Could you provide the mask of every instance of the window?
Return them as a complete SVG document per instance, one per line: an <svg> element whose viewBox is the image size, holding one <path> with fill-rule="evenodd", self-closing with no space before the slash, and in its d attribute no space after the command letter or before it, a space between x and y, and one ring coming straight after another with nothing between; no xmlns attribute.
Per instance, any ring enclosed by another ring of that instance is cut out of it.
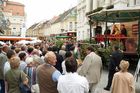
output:
<svg viewBox="0 0 140 93"><path fill-rule="evenodd" d="M90 29L87 29L87 37L90 38Z"/></svg>
<svg viewBox="0 0 140 93"><path fill-rule="evenodd" d="M114 0L111 0L110 3L112 6L114 2Z"/></svg>
<svg viewBox="0 0 140 93"><path fill-rule="evenodd" d="M99 7L101 7L105 4L105 0L100 0L99 2L98 0Z"/></svg>
<svg viewBox="0 0 140 93"><path fill-rule="evenodd" d="M78 31L78 36L80 39L81 34L80 36L80 31Z"/></svg>
<svg viewBox="0 0 140 93"><path fill-rule="evenodd" d="M84 31L82 31L82 37L83 35L82 39L83 41L84 37Z"/></svg>
<svg viewBox="0 0 140 93"><path fill-rule="evenodd" d="M69 30L72 31L73 26L71 21L69 24Z"/></svg>
<svg viewBox="0 0 140 93"><path fill-rule="evenodd" d="M20 31L22 31L22 28L20 28Z"/></svg>
<svg viewBox="0 0 140 93"><path fill-rule="evenodd" d="M16 28L13 28L12 35L16 35Z"/></svg>
<svg viewBox="0 0 140 93"><path fill-rule="evenodd" d="M90 12L93 8L93 0L91 0L90 3Z"/></svg>
<svg viewBox="0 0 140 93"><path fill-rule="evenodd" d="M135 0L135 5L140 5L140 0Z"/></svg>
<svg viewBox="0 0 140 93"><path fill-rule="evenodd" d="M134 5L136 5L136 0L134 0Z"/></svg>
<svg viewBox="0 0 140 93"><path fill-rule="evenodd" d="M85 20L86 14L85 16L86 12L85 7L82 12L82 16L83 14L82 18L82 22L86 21Z"/></svg>
<svg viewBox="0 0 140 93"><path fill-rule="evenodd" d="M19 15L19 12L15 13L18 15Z"/></svg>
<svg viewBox="0 0 140 93"><path fill-rule="evenodd" d="M75 22L75 32L77 28L77 22Z"/></svg>

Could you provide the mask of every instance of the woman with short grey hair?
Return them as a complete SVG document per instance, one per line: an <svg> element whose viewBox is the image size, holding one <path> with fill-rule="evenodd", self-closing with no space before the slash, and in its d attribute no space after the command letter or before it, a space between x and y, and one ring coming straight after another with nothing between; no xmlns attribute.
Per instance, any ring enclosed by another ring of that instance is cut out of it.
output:
<svg viewBox="0 0 140 93"><path fill-rule="evenodd" d="M20 60L20 58L16 56L15 56L13 57L8 61L10 61L10 65L11 69L6 72L5 76L5 80L7 83L7 92L10 93L21 93L20 90L19 86L19 82L23 82L23 84L28 84L28 80L25 73L17 68L19 68Z"/></svg>

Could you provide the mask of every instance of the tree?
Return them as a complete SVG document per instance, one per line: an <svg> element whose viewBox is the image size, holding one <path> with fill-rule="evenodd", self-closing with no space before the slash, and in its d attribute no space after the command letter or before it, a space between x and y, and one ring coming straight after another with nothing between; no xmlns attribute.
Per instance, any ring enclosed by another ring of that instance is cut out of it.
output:
<svg viewBox="0 0 140 93"><path fill-rule="evenodd" d="M4 15L3 14L1 10L0 13L0 33L2 34L6 33L4 32L7 31L9 28L10 23L9 19L5 19Z"/></svg>

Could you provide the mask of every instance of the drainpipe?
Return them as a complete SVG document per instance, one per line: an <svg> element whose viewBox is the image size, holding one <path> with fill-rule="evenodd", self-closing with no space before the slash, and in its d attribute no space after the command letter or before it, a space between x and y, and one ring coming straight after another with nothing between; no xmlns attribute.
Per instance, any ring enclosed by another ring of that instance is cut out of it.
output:
<svg viewBox="0 0 140 93"><path fill-rule="evenodd" d="M139 15L138 26L138 51L137 49L139 56L140 54L140 17Z"/></svg>
<svg viewBox="0 0 140 93"><path fill-rule="evenodd" d="M105 26L105 30L106 32L108 30L107 23L108 16L106 11L106 19ZM105 49L107 46L108 41L109 43L107 36L105 34L105 41L104 39L105 45Z"/></svg>
<svg viewBox="0 0 140 93"><path fill-rule="evenodd" d="M89 17L89 21L90 29L90 37L89 41L91 44L92 38L92 26L91 17Z"/></svg>

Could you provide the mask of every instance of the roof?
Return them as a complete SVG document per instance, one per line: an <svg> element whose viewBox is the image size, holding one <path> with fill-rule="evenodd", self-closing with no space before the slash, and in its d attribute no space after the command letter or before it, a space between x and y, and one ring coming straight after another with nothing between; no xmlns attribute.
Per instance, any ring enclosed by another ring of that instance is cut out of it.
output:
<svg viewBox="0 0 140 93"><path fill-rule="evenodd" d="M62 14L61 14L58 16L53 17L51 20L44 20L40 22L35 24L28 28L28 30L31 29L35 30L35 29L43 27L44 25L50 22L51 24L60 22L61 21L70 13L71 13L71 11L76 7L74 7L68 10Z"/></svg>
<svg viewBox="0 0 140 93"><path fill-rule="evenodd" d="M55 16L48 22L53 23L59 18L59 16Z"/></svg>
<svg viewBox="0 0 140 93"><path fill-rule="evenodd" d="M91 18L92 21L96 21L107 22L105 21L110 22L126 22L135 21L139 19L140 15L140 6L138 7L130 7L115 9L103 9L100 11L93 13L88 14L87 16Z"/></svg>
<svg viewBox="0 0 140 93"><path fill-rule="evenodd" d="M28 30L31 29L35 28L38 24L39 23L36 23L34 24L28 28Z"/></svg>
<svg viewBox="0 0 140 93"><path fill-rule="evenodd" d="M57 23L63 20L68 14L72 12L72 11L75 7L72 8L66 11L62 14L59 15L59 16L54 23Z"/></svg>
<svg viewBox="0 0 140 93"><path fill-rule="evenodd" d="M56 38L70 38L70 36L56 36Z"/></svg>
<svg viewBox="0 0 140 93"><path fill-rule="evenodd" d="M49 21L48 20L44 20L40 22L33 28L33 30L44 27L46 23L47 24Z"/></svg>
<svg viewBox="0 0 140 93"><path fill-rule="evenodd" d="M33 40L29 37L20 37L8 36L0 36L0 40L11 40L15 41L18 40L16 41L21 40Z"/></svg>
<svg viewBox="0 0 140 93"><path fill-rule="evenodd" d="M8 1L7 0L7 4L17 5L24 6L24 4L18 2Z"/></svg>

